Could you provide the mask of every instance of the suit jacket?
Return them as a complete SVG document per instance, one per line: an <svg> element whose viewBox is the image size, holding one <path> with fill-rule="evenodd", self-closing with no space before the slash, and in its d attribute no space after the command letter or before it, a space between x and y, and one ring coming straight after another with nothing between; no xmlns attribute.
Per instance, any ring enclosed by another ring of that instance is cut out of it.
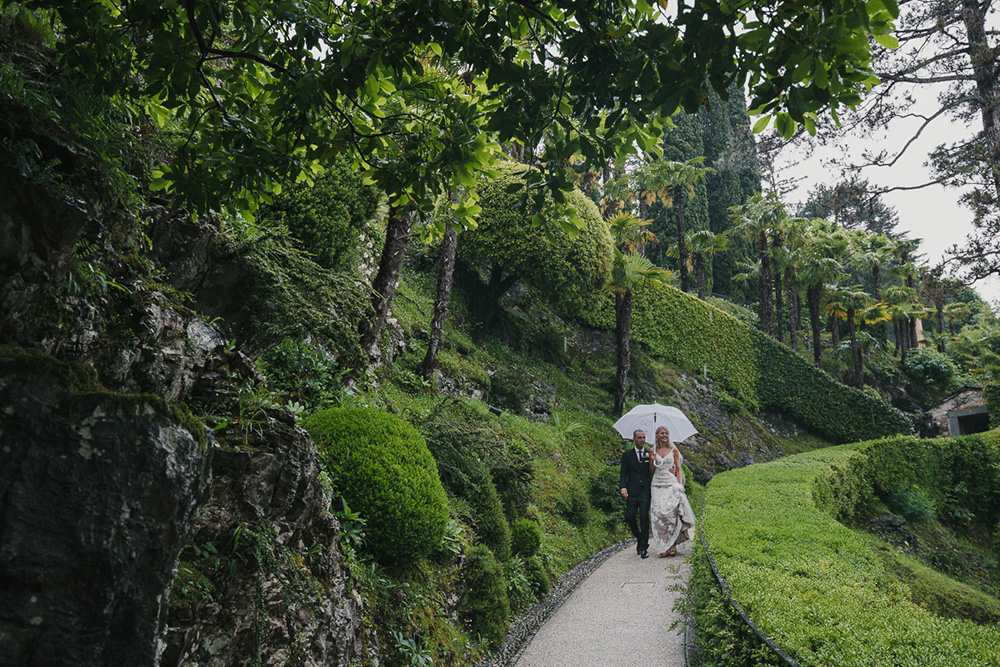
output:
<svg viewBox="0 0 1000 667"><path fill-rule="evenodd" d="M620 467L620 483L619 487L627 490L629 498L642 499L648 498L650 491L651 475L649 471L649 457L648 452L644 452L641 463L636 455L634 447L629 447L622 455Z"/></svg>

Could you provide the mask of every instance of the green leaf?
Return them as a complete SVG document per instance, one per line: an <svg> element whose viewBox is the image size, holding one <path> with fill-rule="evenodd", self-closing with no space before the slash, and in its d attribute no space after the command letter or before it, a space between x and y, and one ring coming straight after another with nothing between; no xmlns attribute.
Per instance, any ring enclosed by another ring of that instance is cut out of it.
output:
<svg viewBox="0 0 1000 667"><path fill-rule="evenodd" d="M753 133L760 133L769 125L771 118L769 115L766 115L757 120L752 129Z"/></svg>
<svg viewBox="0 0 1000 667"><path fill-rule="evenodd" d="M891 49L897 49L899 46L899 41L895 36L891 35L875 35L875 40L880 44L886 48Z"/></svg>

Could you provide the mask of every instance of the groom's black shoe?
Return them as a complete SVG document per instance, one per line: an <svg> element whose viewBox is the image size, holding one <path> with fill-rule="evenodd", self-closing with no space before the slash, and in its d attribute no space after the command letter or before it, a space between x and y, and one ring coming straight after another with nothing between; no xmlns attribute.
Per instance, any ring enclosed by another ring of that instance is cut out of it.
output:
<svg viewBox="0 0 1000 667"><path fill-rule="evenodd" d="M648 558L648 552L647 550L643 550L640 554L640 557L644 559Z"/></svg>

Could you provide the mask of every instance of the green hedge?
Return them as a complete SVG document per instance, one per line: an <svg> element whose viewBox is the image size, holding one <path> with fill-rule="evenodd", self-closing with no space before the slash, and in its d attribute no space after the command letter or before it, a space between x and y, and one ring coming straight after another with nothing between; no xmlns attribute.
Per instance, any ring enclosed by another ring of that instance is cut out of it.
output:
<svg viewBox="0 0 1000 667"><path fill-rule="evenodd" d="M938 665L986 666L1000 664L1000 630L994 625L980 626L970 621L938 617L910 602L909 590L888 573L870 538L839 523L834 517L863 518L875 499L885 499L895 488L921 484L932 499L955 498L954 482L963 478L967 485L958 501L969 503L983 521L995 521L1000 487L1000 437L992 434L924 441L914 438L893 438L828 448L717 475L710 484L701 526L715 561L737 600L767 635L803 665L848 665L855 667ZM759 651L753 640L733 634L731 619L714 605L711 594L701 604L699 624L701 631L727 633L731 640L721 648L733 655ZM719 664L730 664L724 654L712 658Z"/></svg>
<svg viewBox="0 0 1000 667"><path fill-rule="evenodd" d="M386 412L370 408L335 408L316 413L303 421L303 426L316 441L323 465L336 491L342 495L350 507L367 519L365 547L384 563L416 559L430 554L441 545L449 516L446 496L438 475L436 464L423 439L411 425Z"/></svg>
<svg viewBox="0 0 1000 667"><path fill-rule="evenodd" d="M836 442L848 442L888 435L913 432L907 416L875 395L841 384L782 344L699 299L667 285L654 284L635 292L631 340L643 343L659 358L696 373L705 372L753 412L763 409L779 411L816 434ZM614 330L614 311L610 296L606 296L599 316L589 323Z"/></svg>

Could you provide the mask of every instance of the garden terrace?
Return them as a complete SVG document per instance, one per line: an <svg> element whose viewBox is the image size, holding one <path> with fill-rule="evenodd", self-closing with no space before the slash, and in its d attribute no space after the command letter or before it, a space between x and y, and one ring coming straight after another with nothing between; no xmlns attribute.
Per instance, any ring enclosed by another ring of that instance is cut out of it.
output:
<svg viewBox="0 0 1000 667"><path fill-rule="evenodd" d="M973 521L989 527L996 524L1000 497L1000 437L995 432L959 438L925 440L897 437L827 448L720 474L708 486L701 527L710 552L734 599L767 635L802 666L821 665L879 666L940 665L984 666L1000 664L1000 629L995 622L978 624L969 618L990 619L997 599L954 581L951 586L952 619L914 603L916 585L898 579L877 538L849 528L888 508L904 515L922 507L946 521L964 507ZM703 548L696 551L695 589L708 592L696 601L701 649L720 664L783 664L751 634L721 598L710 573ZM938 576L915 564L912 571L923 577Z"/></svg>

